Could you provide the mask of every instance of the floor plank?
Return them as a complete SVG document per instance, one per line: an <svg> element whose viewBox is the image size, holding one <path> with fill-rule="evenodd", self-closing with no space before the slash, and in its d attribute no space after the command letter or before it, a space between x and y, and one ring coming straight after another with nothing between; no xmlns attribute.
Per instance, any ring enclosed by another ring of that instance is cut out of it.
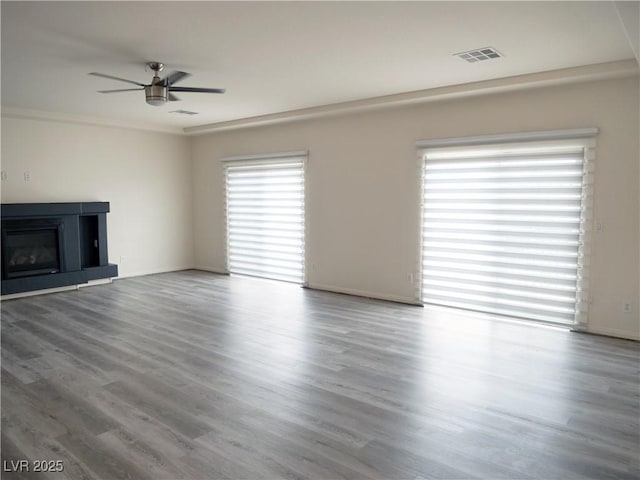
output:
<svg viewBox="0 0 640 480"><path fill-rule="evenodd" d="M190 271L116 280L113 284L2 302L2 460L62 460L66 467L63 473L3 472L3 478L136 479L282 478L293 479L395 479L510 478L640 479L640 352L639 343L508 322L491 321L440 308L423 308L305 289L288 284Z"/></svg>

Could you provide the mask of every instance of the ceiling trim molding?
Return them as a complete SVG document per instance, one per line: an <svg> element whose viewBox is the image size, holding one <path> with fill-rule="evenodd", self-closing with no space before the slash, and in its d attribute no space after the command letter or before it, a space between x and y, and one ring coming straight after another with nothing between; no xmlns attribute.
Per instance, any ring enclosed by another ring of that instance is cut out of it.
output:
<svg viewBox="0 0 640 480"><path fill-rule="evenodd" d="M273 124L359 112L369 110L468 97L574 83L619 78L638 75L639 71L638 63L634 59L536 73L430 89L333 104L234 120L184 128L184 133L188 135L198 135Z"/></svg>
<svg viewBox="0 0 640 480"><path fill-rule="evenodd" d="M131 122L101 117L86 116L75 114L43 111L13 107L1 106L1 118L12 118L36 120L53 122L106 127L131 129L173 134L184 135L182 127L173 127L137 122Z"/></svg>
<svg viewBox="0 0 640 480"><path fill-rule="evenodd" d="M5 106L1 106L1 117L6 118L17 118L84 125L120 128L183 135L197 135L311 119L340 115L400 106L536 88L557 85L627 77L637 75L640 71L636 60L626 60L536 73L409 92L308 108L183 128L93 116L43 111Z"/></svg>

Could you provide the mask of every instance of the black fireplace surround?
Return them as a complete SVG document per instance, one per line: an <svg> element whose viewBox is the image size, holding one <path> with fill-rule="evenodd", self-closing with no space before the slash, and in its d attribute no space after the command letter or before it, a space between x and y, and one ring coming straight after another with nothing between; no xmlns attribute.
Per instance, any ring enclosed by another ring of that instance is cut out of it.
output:
<svg viewBox="0 0 640 480"><path fill-rule="evenodd" d="M92 280L117 277L118 273L117 265L108 263L106 215L109 211L109 202L87 202L83 203L53 203L1 204L2 271L1 294L4 295L87 283Z"/></svg>

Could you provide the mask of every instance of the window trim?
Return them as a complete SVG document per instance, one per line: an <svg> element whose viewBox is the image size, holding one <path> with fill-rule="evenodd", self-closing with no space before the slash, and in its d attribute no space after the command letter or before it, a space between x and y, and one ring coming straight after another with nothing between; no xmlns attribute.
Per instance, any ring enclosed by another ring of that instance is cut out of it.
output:
<svg viewBox="0 0 640 480"><path fill-rule="evenodd" d="M453 137L437 139L421 140L416 142L416 147L420 149L443 147L458 147L468 145L479 145L521 142L546 141L559 140L575 140L583 138L593 138L598 135L599 129L595 127L587 128L543 131L534 131L517 133L484 135L463 137Z"/></svg>
<svg viewBox="0 0 640 480"><path fill-rule="evenodd" d="M277 152L262 154L253 154L223 157L220 161L224 163L231 162L248 162L255 161L259 162L267 160L284 159L295 157L308 157L309 151L307 150Z"/></svg>

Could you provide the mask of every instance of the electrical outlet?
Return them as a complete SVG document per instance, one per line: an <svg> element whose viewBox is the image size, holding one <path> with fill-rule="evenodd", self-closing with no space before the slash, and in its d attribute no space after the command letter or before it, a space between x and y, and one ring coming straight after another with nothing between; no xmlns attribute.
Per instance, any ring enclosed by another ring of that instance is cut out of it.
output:
<svg viewBox="0 0 640 480"><path fill-rule="evenodd" d="M626 313L630 313L632 312L632 308L631 303L627 301L623 303L623 312Z"/></svg>
<svg viewBox="0 0 640 480"><path fill-rule="evenodd" d="M7 180L8 176L7 172L6 170L2 170L0 174L0 177L2 181L3 181Z"/></svg>
<svg viewBox="0 0 640 480"><path fill-rule="evenodd" d="M31 179L31 175L29 171L25 171L27 172L24 172L23 177L25 182L29 182Z"/></svg>

